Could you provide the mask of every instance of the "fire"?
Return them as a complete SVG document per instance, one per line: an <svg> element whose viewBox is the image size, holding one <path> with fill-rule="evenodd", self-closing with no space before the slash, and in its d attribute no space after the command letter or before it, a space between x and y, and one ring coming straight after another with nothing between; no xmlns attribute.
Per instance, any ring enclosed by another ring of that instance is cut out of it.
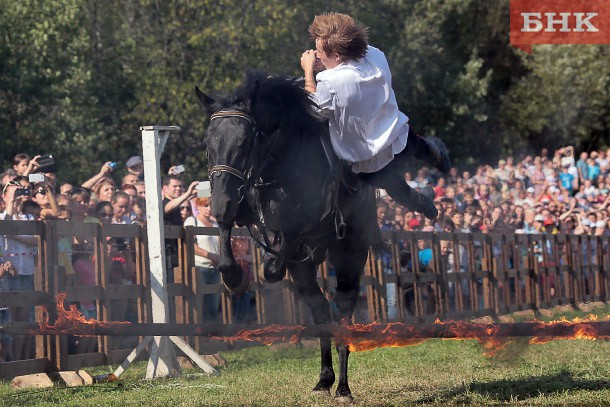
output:
<svg viewBox="0 0 610 407"><path fill-rule="evenodd" d="M258 342L269 346L279 342L296 343L300 341L302 332L305 328L305 326L299 325L285 325L274 324L258 329L245 329L238 331L235 335L223 337L217 336L209 336L208 339L217 340L221 340L230 342L241 341L245 341Z"/></svg>
<svg viewBox="0 0 610 407"><path fill-rule="evenodd" d="M330 331L338 343L347 344L352 352L360 352L382 347L402 347L418 345L432 338L439 338L445 340L477 340L484 349L485 356L494 356L513 342L514 337L529 337L529 344L540 344L559 339L584 339L589 340L610 339L607 327L600 334L594 326L601 320L593 314L584 318L576 318L572 321L562 318L557 321L547 322L537 321L511 324L477 323L462 321L437 321L433 324L375 323L331 326ZM236 335L228 337L217 336L209 339L234 341L239 340L256 341L269 345L279 342L296 343L305 333L306 327L298 325L272 325L266 328L239 331ZM600 319L609 322L610 315Z"/></svg>
<svg viewBox="0 0 610 407"><path fill-rule="evenodd" d="M49 313L45 306L43 310L43 320L39 325L40 332L36 334L70 334L80 336L95 336L95 328L99 326L107 327L112 326L127 325L131 322L110 321L106 322L93 319L86 319L80 312L75 304L71 304L68 311L65 309L64 302L66 298L66 293L59 293L56 299L57 313L57 318L54 324L49 324Z"/></svg>

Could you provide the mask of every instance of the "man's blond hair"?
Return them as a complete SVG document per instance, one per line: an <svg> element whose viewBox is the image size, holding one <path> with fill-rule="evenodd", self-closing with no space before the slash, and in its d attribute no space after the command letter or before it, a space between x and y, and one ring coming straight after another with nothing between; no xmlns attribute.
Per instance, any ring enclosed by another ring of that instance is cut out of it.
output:
<svg viewBox="0 0 610 407"><path fill-rule="evenodd" d="M368 28L351 17L345 14L335 13L329 13L316 16L309 28L310 37L313 41L320 40L322 49L327 55L337 54L343 58L357 60L365 56L368 44Z"/></svg>

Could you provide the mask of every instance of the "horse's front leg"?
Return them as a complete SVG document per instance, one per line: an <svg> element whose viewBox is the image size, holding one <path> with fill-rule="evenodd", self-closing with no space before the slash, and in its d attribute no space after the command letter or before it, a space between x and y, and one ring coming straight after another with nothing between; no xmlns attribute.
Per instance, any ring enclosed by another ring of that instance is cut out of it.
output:
<svg viewBox="0 0 610 407"><path fill-rule="evenodd" d="M240 295L244 293L248 290L250 282L249 277L235 261L231 245L231 226L219 224L220 248L220 259L218 264L218 268L222 276L223 282L229 291L236 295Z"/></svg>

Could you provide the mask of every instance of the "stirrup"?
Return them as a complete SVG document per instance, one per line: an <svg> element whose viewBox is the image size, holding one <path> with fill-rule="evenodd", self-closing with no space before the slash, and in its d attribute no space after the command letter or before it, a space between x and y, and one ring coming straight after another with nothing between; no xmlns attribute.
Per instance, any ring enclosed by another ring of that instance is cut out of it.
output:
<svg viewBox="0 0 610 407"><path fill-rule="evenodd" d="M338 208L335 213L335 226L337 239L340 240L344 238L345 236L346 230L346 226L342 213Z"/></svg>

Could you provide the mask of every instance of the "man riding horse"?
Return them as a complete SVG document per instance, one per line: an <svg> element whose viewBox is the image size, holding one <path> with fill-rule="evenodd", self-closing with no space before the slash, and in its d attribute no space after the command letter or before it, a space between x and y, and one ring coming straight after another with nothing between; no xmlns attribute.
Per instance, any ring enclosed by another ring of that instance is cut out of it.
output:
<svg viewBox="0 0 610 407"><path fill-rule="evenodd" d="M399 111L391 82L391 74L388 63L383 52L367 44L369 29L345 14L331 13L316 16L309 29L311 39L315 41L316 49L305 51L300 58L305 78L305 89L315 103L318 114L328 120L332 144L336 154L350 165L353 172L360 173L361 179L374 186L385 189L396 202L422 213L431 220L439 214L433 202L434 191L427 190L420 193L413 190L403 179L409 159L415 157L428 162L445 174L451 167L444 143L436 137L421 138L408 125L408 117ZM314 77L314 70L323 70Z"/></svg>

